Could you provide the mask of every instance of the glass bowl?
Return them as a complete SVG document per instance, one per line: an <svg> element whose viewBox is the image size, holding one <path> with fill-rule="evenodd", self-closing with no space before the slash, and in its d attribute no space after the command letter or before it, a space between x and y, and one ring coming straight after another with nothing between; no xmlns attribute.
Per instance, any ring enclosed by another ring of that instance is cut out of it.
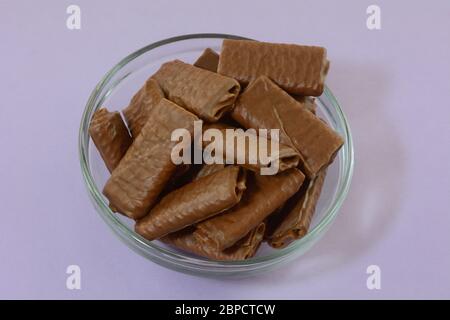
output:
<svg viewBox="0 0 450 320"><path fill-rule="evenodd" d="M98 152L89 137L88 130L92 115L100 106L105 106L112 110L121 110L127 106L134 93L142 86L146 79L158 69L162 63L175 59L193 63L206 47L219 51L224 38L245 39L238 36L223 34L192 34L170 38L153 43L127 56L110 70L96 86L90 96L83 114L79 134L79 151L82 174L91 199L98 213L119 238L135 251L152 261L166 267L186 273L216 277L243 277L270 270L299 257L312 247L323 235L334 220L348 192L353 170L353 145L349 125L341 108L329 88L325 88L324 93L317 99L318 115L322 118L344 138L345 142L329 169L323 190L308 234L283 249L273 249L263 243L256 256L246 261L226 262L212 261L186 253L165 245L158 241L149 241L134 232L132 221L111 211L106 200L101 191L109 175Z"/></svg>

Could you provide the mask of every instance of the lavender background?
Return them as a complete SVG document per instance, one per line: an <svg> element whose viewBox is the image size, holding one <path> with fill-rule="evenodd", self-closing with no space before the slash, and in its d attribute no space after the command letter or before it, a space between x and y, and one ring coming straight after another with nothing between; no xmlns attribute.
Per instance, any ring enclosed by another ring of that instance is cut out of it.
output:
<svg viewBox="0 0 450 320"><path fill-rule="evenodd" d="M450 40L450 1L444 1L335 1L234 1L38 1L4 1L0 1L0 151L0 298L170 298L370 298L450 298ZM340 215L326 236L308 253L294 262L271 273L243 280L214 280L185 275L165 269L144 259L130 250L117 239L99 217L90 203L81 178L77 149L77 135L81 115L89 94L102 75L120 59L137 48L167 37L196 32L219 32L236 34L267 41L315 44L326 46L332 63L328 83L343 106L351 125L355 142L356 164L352 187ZM82 290L68 291L65 286L66 266L77 263L82 268ZM80 5L82 12L82 30L73 32L66 28L66 7L72 3ZM366 288L366 267L373 263L382 268L382 290L372 292ZM369 31L366 27L366 7L377 3L382 9L382 31Z"/></svg>

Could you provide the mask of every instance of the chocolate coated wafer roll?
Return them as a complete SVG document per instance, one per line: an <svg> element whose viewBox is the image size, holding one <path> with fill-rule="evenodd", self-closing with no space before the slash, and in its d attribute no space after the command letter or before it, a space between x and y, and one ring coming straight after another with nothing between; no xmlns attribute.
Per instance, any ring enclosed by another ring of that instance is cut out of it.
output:
<svg viewBox="0 0 450 320"><path fill-rule="evenodd" d="M306 181L301 188L283 207L280 212L270 217L268 223L271 227L266 236L269 244L270 245L275 248L281 248L285 247L293 241L303 237L308 231L324 182L326 174L326 170L322 170L313 180Z"/></svg>
<svg viewBox="0 0 450 320"><path fill-rule="evenodd" d="M196 165L182 164L177 166L177 168L175 172L160 195L160 198L165 196L171 192L191 182L225 168L225 165L220 164L204 165Z"/></svg>
<svg viewBox="0 0 450 320"><path fill-rule="evenodd" d="M204 131L211 129L219 130L222 137L222 141L208 141L203 141L204 148L208 148L209 144L216 154L223 155L222 161L228 163L233 163L238 164L250 170L260 173L262 168L267 168L272 167L275 171L270 174L275 174L288 169L297 167L300 159L300 155L296 150L289 146L271 141L263 136L259 136L254 132L244 131L243 129L234 127L220 123L203 125ZM272 144L274 148L272 151Z"/></svg>
<svg viewBox="0 0 450 320"><path fill-rule="evenodd" d="M95 112L91 121L89 129L89 133L100 154L104 161L106 166L111 173L114 170L128 149L132 142L132 140L119 112L110 112L105 108L101 108Z"/></svg>
<svg viewBox="0 0 450 320"><path fill-rule="evenodd" d="M298 94L308 96L319 96L323 93L325 79L329 66L326 56L326 49L322 47L310 46L303 46L291 44L278 44L245 40L232 40L226 39L223 41L218 68L218 73L235 78L244 85L256 80L259 76L264 75L271 79L285 90L292 94Z"/></svg>
<svg viewBox="0 0 450 320"><path fill-rule="evenodd" d="M202 119L214 122L218 120L225 112L230 111L240 90L240 85L236 80L187 64L179 60L164 63L152 78L158 82L166 96L172 101L176 103L197 115Z"/></svg>
<svg viewBox="0 0 450 320"><path fill-rule="evenodd" d="M262 76L250 85L243 94L241 94L232 113L232 117L244 127L259 129L261 128L280 129L280 142L294 148L300 153L302 170L308 177L312 178L322 169L329 165L333 160L337 152L343 144L343 139L323 121L308 111L301 103L297 101L266 77Z"/></svg>
<svg viewBox="0 0 450 320"><path fill-rule="evenodd" d="M202 243L197 240L193 233L195 229L194 227L189 227L166 236L161 239L164 242L172 245L178 248L206 258L222 261L234 261L245 260L254 256L262 241L265 229L265 223L260 223L257 227L252 230L234 245L231 247L222 251L218 251L214 246L211 246L206 243Z"/></svg>
<svg viewBox="0 0 450 320"><path fill-rule="evenodd" d="M199 120L196 116L166 99L162 99L159 103L151 109L147 122L105 185L103 192L115 209L131 218L136 219L142 218L147 213L174 172L176 167L171 158L172 149L177 143L170 140L173 130L181 128L187 129L193 136L194 121Z"/></svg>
<svg viewBox="0 0 450 320"><path fill-rule="evenodd" d="M162 98L164 98L164 94L162 90L156 81L152 79L148 79L143 87L134 95L127 108L123 109L123 113L133 137L133 138L137 137L145 123L147 122L148 116L152 107L159 103Z"/></svg>
<svg viewBox="0 0 450 320"><path fill-rule="evenodd" d="M219 59L219 54L218 54L213 50L209 48L205 49L201 56L198 58L194 64L194 66L213 72L217 72L217 70Z"/></svg>
<svg viewBox="0 0 450 320"><path fill-rule="evenodd" d="M180 230L188 226L201 221L226 210L237 204L240 200L245 189L245 181L246 177L244 168L234 166L228 166L228 167L194 181L168 194L142 219L138 221L135 227L135 231L150 241L161 237L167 234Z"/></svg>
<svg viewBox="0 0 450 320"><path fill-rule="evenodd" d="M304 179L304 175L297 169L293 168L273 176L263 176L256 174L248 174L247 181L247 189L239 204L227 211L202 222L197 225L197 229L194 233L197 239L201 243L206 243L219 251L230 247L245 236L249 231L256 227L262 222L288 199L298 191Z"/></svg>

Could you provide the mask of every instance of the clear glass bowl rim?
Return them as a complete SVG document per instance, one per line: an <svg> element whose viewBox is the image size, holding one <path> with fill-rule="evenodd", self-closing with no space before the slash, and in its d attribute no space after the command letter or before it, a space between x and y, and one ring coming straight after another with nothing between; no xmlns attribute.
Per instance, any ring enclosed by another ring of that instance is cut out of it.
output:
<svg viewBox="0 0 450 320"><path fill-rule="evenodd" d="M340 151L342 158L342 173L340 173L340 180L334 201L325 210L325 215L319 223L302 238L296 241L285 248L277 250L270 254L241 261L214 261L188 256L165 249L145 239L131 230L113 213L104 199L102 193L98 188L90 172L89 159L89 137L88 130L91 117L97 106L105 97L98 98L115 74L131 61L151 50L170 43L192 39L210 38L215 39L250 39L243 37L229 34L211 33L199 33L176 36L152 43L132 53L123 59L107 72L93 90L89 98L83 113L79 133L79 153L82 175L89 194L99 213L104 220L123 241L133 249L153 261L180 271L195 272L200 270L216 272L231 270L235 271L250 269L256 269L280 262L288 258L304 245L322 234L334 219L338 212L348 192L354 168L354 152L351 132L347 119L335 97L329 88L325 87L324 94L336 108L337 120L342 127L345 142ZM116 83L110 90L115 87Z"/></svg>

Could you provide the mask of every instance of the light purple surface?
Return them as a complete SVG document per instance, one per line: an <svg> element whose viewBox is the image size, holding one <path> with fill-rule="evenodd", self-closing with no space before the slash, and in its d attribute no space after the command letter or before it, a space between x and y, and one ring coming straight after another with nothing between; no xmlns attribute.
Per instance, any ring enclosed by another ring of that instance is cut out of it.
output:
<svg viewBox="0 0 450 320"><path fill-rule="evenodd" d="M0 1L0 93L0 194L1 206L0 239L0 298L147 298L230 298L282 299L325 298L450 298L450 1L444 1L322 1L285 1L283 5L270 1L177 1L9 1ZM77 139L80 118L90 92L106 71L127 54L149 43L172 36L200 32L219 32L236 34L267 41L326 45L332 63L328 83L344 108L352 128L355 143L356 165L352 187L336 222L322 240L300 259L271 273L243 280L216 280L185 275L161 267L132 252L116 238L94 210L83 185L78 158ZM80 5L82 12L82 30L72 32L66 28L66 7L72 3ZM383 29L370 32L366 27L366 7L374 3L381 7ZM82 290L66 290L66 266L78 264L82 271ZM366 267L372 264L380 265L382 271L381 290L367 290L366 285Z"/></svg>

